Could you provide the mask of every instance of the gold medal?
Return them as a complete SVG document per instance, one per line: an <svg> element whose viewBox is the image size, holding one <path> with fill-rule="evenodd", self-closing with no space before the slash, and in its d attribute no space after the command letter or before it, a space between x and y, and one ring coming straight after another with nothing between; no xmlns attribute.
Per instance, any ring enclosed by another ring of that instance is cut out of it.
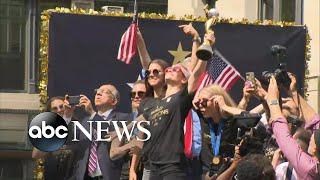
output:
<svg viewBox="0 0 320 180"><path fill-rule="evenodd" d="M220 163L220 159L219 156L215 156L212 160L212 162L214 165L218 165Z"/></svg>

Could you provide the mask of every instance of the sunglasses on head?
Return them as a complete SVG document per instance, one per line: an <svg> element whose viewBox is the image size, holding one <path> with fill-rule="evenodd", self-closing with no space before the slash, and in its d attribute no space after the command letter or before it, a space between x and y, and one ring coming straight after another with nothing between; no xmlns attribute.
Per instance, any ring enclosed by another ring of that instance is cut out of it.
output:
<svg viewBox="0 0 320 180"><path fill-rule="evenodd" d="M131 98L135 98L137 95L139 98L143 98L145 96L146 92L140 91L134 92L136 91L132 91L131 93L130 91L130 96Z"/></svg>
<svg viewBox="0 0 320 180"><path fill-rule="evenodd" d="M152 72L153 76L159 76L162 72L162 71L155 69L151 70L146 70L145 73L145 77L149 77Z"/></svg>
<svg viewBox="0 0 320 180"><path fill-rule="evenodd" d="M173 66L175 67L169 67L165 69L165 71L166 73L172 71L173 72L177 72L181 71L181 67L177 66Z"/></svg>
<svg viewBox="0 0 320 180"><path fill-rule="evenodd" d="M58 111L60 109L64 109L64 107L62 103L61 105L54 107L50 108L54 111Z"/></svg>

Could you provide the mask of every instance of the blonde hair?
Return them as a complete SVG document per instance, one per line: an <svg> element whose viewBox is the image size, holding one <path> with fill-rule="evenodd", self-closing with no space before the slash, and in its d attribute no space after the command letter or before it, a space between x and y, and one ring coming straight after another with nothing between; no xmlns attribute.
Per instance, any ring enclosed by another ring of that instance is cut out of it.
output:
<svg viewBox="0 0 320 180"><path fill-rule="evenodd" d="M202 89L201 90L199 94L205 93L209 95L210 97L214 95L219 95L223 96L224 100L226 104L227 105L233 107L237 107L236 103L234 101L231 97L224 89L217 85L214 84L212 85L207 86Z"/></svg>

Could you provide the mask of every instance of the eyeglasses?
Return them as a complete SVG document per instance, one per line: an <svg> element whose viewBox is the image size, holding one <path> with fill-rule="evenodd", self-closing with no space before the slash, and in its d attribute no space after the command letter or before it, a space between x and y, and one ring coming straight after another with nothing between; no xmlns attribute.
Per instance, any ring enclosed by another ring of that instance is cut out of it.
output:
<svg viewBox="0 0 320 180"><path fill-rule="evenodd" d="M208 106L208 102L209 100L204 98L202 99L198 99L200 100L196 102L195 105L195 106L199 108L200 106L200 105L205 108Z"/></svg>
<svg viewBox="0 0 320 180"><path fill-rule="evenodd" d="M52 111L57 112L59 110L63 110L64 109L64 105L62 103L61 105L52 107L51 108Z"/></svg>
<svg viewBox="0 0 320 180"><path fill-rule="evenodd" d="M115 96L110 90L106 89L96 89L94 90L95 94L110 94L114 99L115 97Z"/></svg>
<svg viewBox="0 0 320 180"><path fill-rule="evenodd" d="M182 67L176 66L172 67L169 67L165 69L165 71L166 73L172 71L173 72L177 72L182 71L181 68Z"/></svg>
<svg viewBox="0 0 320 180"><path fill-rule="evenodd" d="M132 99L136 97L137 95L138 97L139 98L143 98L145 96L146 92L140 91L134 92L136 91L132 91L131 93L130 91L130 96Z"/></svg>
<svg viewBox="0 0 320 180"><path fill-rule="evenodd" d="M162 74L162 71L161 71L157 69L154 69L150 70L146 70L145 73L145 77L149 77L151 74L152 72L153 76L158 76Z"/></svg>

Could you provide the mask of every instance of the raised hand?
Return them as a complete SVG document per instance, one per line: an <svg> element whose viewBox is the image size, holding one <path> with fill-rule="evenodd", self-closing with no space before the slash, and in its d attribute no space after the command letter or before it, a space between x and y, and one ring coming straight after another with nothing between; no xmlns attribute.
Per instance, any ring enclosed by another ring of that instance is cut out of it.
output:
<svg viewBox="0 0 320 180"><path fill-rule="evenodd" d="M84 106L87 113L88 112L91 116L95 111L93 109L93 107L91 101L84 95L80 95L81 99L80 97L80 101L79 105L82 106Z"/></svg>
<svg viewBox="0 0 320 180"><path fill-rule="evenodd" d="M192 23L190 23L186 25L180 25L179 28L181 28L185 34L189 35L193 37L199 37L199 35L197 31L192 25Z"/></svg>

